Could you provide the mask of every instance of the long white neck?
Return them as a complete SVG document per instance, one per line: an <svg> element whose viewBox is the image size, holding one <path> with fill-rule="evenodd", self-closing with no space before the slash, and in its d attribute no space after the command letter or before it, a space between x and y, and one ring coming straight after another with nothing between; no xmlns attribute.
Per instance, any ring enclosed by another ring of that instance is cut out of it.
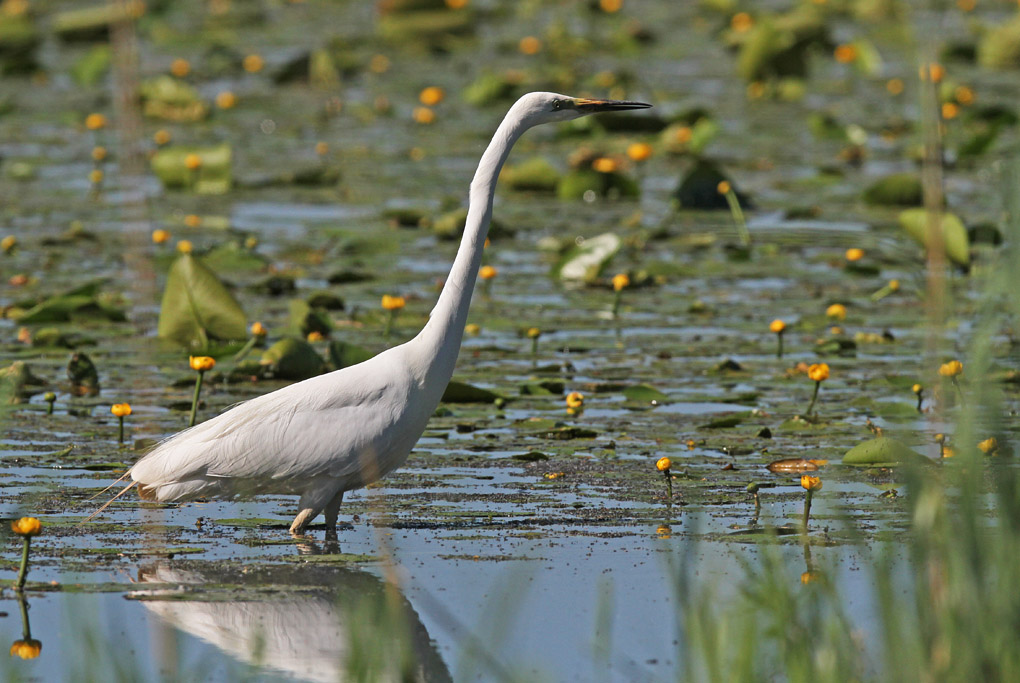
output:
<svg viewBox="0 0 1020 683"><path fill-rule="evenodd" d="M526 128L521 125L519 118L507 116L502 122L481 158L470 187L468 212L461 242L455 259L438 300L425 327L409 344L419 356L419 366L426 374L426 385L437 388L441 395L453 374L465 327L471 298L476 281L491 217L496 182L500 171L513 145Z"/></svg>

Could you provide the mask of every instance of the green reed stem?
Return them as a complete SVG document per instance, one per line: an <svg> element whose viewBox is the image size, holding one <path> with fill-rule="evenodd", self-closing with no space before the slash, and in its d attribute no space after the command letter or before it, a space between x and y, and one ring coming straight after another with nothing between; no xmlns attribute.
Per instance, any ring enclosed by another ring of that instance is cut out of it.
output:
<svg viewBox="0 0 1020 683"><path fill-rule="evenodd" d="M197 375L195 387L188 425L190 427L195 425L198 404L204 376L204 371L197 371Z"/></svg>

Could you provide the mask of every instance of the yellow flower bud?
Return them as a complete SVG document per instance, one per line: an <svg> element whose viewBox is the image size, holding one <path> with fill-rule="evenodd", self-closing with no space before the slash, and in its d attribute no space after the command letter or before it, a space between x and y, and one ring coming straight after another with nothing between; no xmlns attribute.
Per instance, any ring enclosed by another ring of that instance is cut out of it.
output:
<svg viewBox="0 0 1020 683"><path fill-rule="evenodd" d="M428 107L433 107L439 104L445 97L445 93L442 88L435 86L430 86L423 89L419 95L419 101L424 105Z"/></svg>
<svg viewBox="0 0 1020 683"><path fill-rule="evenodd" d="M830 367L825 363L811 364L808 369L808 375L811 380L818 382L828 379L830 374Z"/></svg>
<svg viewBox="0 0 1020 683"><path fill-rule="evenodd" d="M204 372L210 370L215 366L216 362L214 358L207 356L189 356L189 364L192 369L200 372Z"/></svg>
<svg viewBox="0 0 1020 683"><path fill-rule="evenodd" d="M978 443L978 448L984 453L990 455L994 455L998 449L997 441L995 437L991 437Z"/></svg>
<svg viewBox="0 0 1020 683"><path fill-rule="evenodd" d="M941 365L938 371L939 375L946 377L955 377L963 373L963 368L962 363L958 360L952 360Z"/></svg>
<svg viewBox="0 0 1020 683"><path fill-rule="evenodd" d="M521 53L527 55L533 55L538 53L542 48L542 42L537 37L531 36L525 36L519 40L518 48Z"/></svg>
<svg viewBox="0 0 1020 683"><path fill-rule="evenodd" d="M217 94L215 100L216 106L221 109L231 109L237 104L237 96L232 91L224 91Z"/></svg>
<svg viewBox="0 0 1020 683"><path fill-rule="evenodd" d="M190 153L185 156L184 162L185 166L188 170L196 170L202 166L202 160L201 156L195 153Z"/></svg>
<svg viewBox="0 0 1020 683"><path fill-rule="evenodd" d="M541 334L541 330L537 327L531 327L526 331L526 335L529 339L533 339L538 338Z"/></svg>
<svg viewBox="0 0 1020 683"><path fill-rule="evenodd" d="M111 412L114 416L121 417L127 416L132 414L132 410L130 404L126 403L119 403L111 405Z"/></svg>
<svg viewBox="0 0 1020 683"><path fill-rule="evenodd" d="M262 57L257 54L249 54L243 60L242 65L245 71L249 73L256 73L262 70L264 66L264 61Z"/></svg>
<svg viewBox="0 0 1020 683"><path fill-rule="evenodd" d="M179 252L183 254L190 254L193 249L193 245L191 241L187 240L181 240L177 243L176 247Z"/></svg>
<svg viewBox="0 0 1020 683"><path fill-rule="evenodd" d="M416 123L427 125L432 124L435 120L436 116L434 111L430 108L421 106L422 107L417 107L413 110L412 117Z"/></svg>
<svg viewBox="0 0 1020 683"><path fill-rule="evenodd" d="M574 391L567 395L565 400L568 408L577 409L582 407L584 402L584 396L580 392Z"/></svg>
<svg viewBox="0 0 1020 683"><path fill-rule="evenodd" d="M618 169L618 164L614 159L607 157L598 157L592 163L592 167L596 172L608 174L616 172Z"/></svg>
<svg viewBox="0 0 1020 683"><path fill-rule="evenodd" d="M481 267L479 275L483 280L490 280L496 276L498 272L496 268L490 265L486 265Z"/></svg>
<svg viewBox="0 0 1020 683"><path fill-rule="evenodd" d="M28 537L35 536L41 533L41 523L37 518L31 517L23 517L12 522L11 528L13 532L18 535Z"/></svg>
<svg viewBox="0 0 1020 683"><path fill-rule="evenodd" d="M178 78L184 78L189 74L191 69L190 64L188 61L182 58L177 58L171 63L170 70L172 75Z"/></svg>
<svg viewBox="0 0 1020 683"><path fill-rule="evenodd" d="M267 335L267 330L261 322L257 321L251 325L250 331L253 336L258 337L263 337Z"/></svg>
<svg viewBox="0 0 1020 683"><path fill-rule="evenodd" d="M732 189L730 182L724 180L717 183L717 192L720 194L725 195L730 193Z"/></svg>
<svg viewBox="0 0 1020 683"><path fill-rule="evenodd" d="M105 115L100 113L92 113L87 116L85 120L85 125L88 130L98 130L104 128L107 124L107 120Z"/></svg>
<svg viewBox="0 0 1020 683"><path fill-rule="evenodd" d="M663 457L657 460L656 465L657 470L661 472L667 472L671 467L671 460L667 457Z"/></svg>
<svg viewBox="0 0 1020 683"><path fill-rule="evenodd" d="M636 162L642 162L650 158L653 152L653 148L647 143L639 142L628 145L627 154L630 159Z"/></svg>
<svg viewBox="0 0 1020 683"><path fill-rule="evenodd" d="M845 253L845 257L847 261L854 262L861 260L865 254L864 250L859 248L848 248Z"/></svg>
<svg viewBox="0 0 1020 683"><path fill-rule="evenodd" d="M614 291L618 292L630 285L630 281L629 276L625 273L618 273L612 277L612 284Z"/></svg>
<svg viewBox="0 0 1020 683"><path fill-rule="evenodd" d="M805 474L801 476L800 484L803 488L809 491L816 491L822 489L822 480L818 477Z"/></svg>
<svg viewBox="0 0 1020 683"><path fill-rule="evenodd" d="M391 311L399 310L405 307L406 303L404 297L399 296L383 295L381 303L384 310Z"/></svg>
<svg viewBox="0 0 1020 683"><path fill-rule="evenodd" d="M847 315L847 310L844 304L835 303L826 308L826 317L838 320L845 320Z"/></svg>
<svg viewBox="0 0 1020 683"><path fill-rule="evenodd" d="M786 325L784 321L780 319L776 319L771 322L769 327L771 332L778 334L780 334L784 332L786 328Z"/></svg>
<svg viewBox="0 0 1020 683"><path fill-rule="evenodd" d="M33 639L27 640L18 640L13 643L10 649L10 657L18 657L24 660L34 659L38 657L41 651L41 642Z"/></svg>

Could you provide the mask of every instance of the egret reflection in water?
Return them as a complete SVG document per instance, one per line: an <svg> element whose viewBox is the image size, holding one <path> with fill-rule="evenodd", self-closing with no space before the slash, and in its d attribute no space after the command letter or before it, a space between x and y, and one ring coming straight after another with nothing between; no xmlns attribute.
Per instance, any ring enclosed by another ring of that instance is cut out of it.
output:
<svg viewBox="0 0 1020 683"><path fill-rule="evenodd" d="M297 678L314 681L372 680L383 681L450 681L452 677L415 610L398 589L366 571L333 567L285 566L246 568L161 562L139 568L139 583L169 584L153 590L139 590L129 595L171 626L211 644L240 661Z"/></svg>

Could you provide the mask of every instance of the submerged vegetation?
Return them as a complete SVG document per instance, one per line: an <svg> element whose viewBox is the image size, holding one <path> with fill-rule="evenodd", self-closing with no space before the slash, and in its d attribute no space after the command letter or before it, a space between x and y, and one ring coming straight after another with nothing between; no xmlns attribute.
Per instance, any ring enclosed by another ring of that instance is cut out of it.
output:
<svg viewBox="0 0 1020 683"><path fill-rule="evenodd" d="M371 7L342 2L111 3L80 7L49 0L3 0L0 7L0 502L11 525L3 559L22 618L0 622L13 632L5 676L55 679L87 661L97 678L236 677L249 669L310 679L616 677L632 680L1015 680L1019 674L1017 566L1020 472L1016 464L1020 258L1019 33L1016 3L879 1L482 3L463 0L384 0ZM480 149L509 104L524 91L542 90L654 102L641 116L591 118L527 134L505 168L456 378L405 468L345 500L339 541L286 537L286 498L160 506L126 496L80 527L102 489L159 440L248 398L367 358L414 335L426 321L465 223L464 196ZM172 624L182 641L155 661L144 629L105 625L105 610L116 623ZM80 631L67 628L51 605L85 606ZM213 635L202 624L235 624L237 639Z"/></svg>

